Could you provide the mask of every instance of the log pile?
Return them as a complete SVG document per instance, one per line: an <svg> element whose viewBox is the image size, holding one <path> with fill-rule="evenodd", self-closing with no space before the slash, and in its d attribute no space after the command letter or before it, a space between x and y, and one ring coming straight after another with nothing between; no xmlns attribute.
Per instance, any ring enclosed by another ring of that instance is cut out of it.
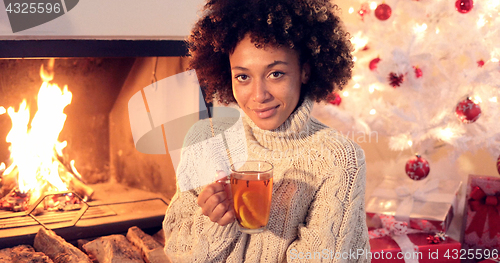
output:
<svg viewBox="0 0 500 263"><path fill-rule="evenodd" d="M159 263L170 262L163 252L163 246L152 237L136 227L132 227L128 231L127 235L112 235L100 237L91 241L87 240L78 240L79 248L67 242L53 231L41 228L35 237L33 247L29 245L20 245L12 248L8 248L0 250L0 262L37 263L123 263Z"/></svg>
<svg viewBox="0 0 500 263"><path fill-rule="evenodd" d="M146 263L159 263L168 262L167 258L163 250L163 246L159 243L152 237L143 232L142 230L136 227L129 228L126 236L129 241L141 250L143 258L145 259Z"/></svg>
<svg viewBox="0 0 500 263"><path fill-rule="evenodd" d="M125 236L121 235L111 235L107 236L101 237L85 244L83 248L87 253L91 259L95 262L104 263L102 262L111 263L145 263L141 256L141 253L138 248L134 246L129 242Z"/></svg>
<svg viewBox="0 0 500 263"><path fill-rule="evenodd" d="M64 240L62 237L58 236L55 232L41 228L37 234L34 241L34 246L36 250L42 252L48 256L55 263L90 263L92 262L87 255L77 248Z"/></svg>
<svg viewBox="0 0 500 263"><path fill-rule="evenodd" d="M20 245L12 248L8 248L0 250L0 262L7 262L30 263L52 263L53 261L47 256L43 253L39 252L35 252L34 248L28 245Z"/></svg>

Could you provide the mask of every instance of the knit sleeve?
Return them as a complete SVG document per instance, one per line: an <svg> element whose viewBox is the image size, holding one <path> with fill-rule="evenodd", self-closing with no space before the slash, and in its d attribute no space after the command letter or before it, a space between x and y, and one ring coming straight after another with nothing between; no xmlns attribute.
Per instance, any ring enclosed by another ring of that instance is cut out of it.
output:
<svg viewBox="0 0 500 263"><path fill-rule="evenodd" d="M370 251L364 203L365 193L365 181L366 167L363 149L348 140L344 145L344 149L342 154L335 153L336 158L341 158L344 165L323 180L308 211L308 215L305 222L298 227L298 238L287 248L287 260L294 262L370 262L366 255Z"/></svg>
<svg viewBox="0 0 500 263"><path fill-rule="evenodd" d="M184 142L184 147L181 153L181 158L177 172L178 182L177 191L168 207L163 224L163 228L165 235L165 252L172 262L222 262L228 257L236 242L240 234L235 223L230 224L226 226L221 226L216 223L211 222L209 218L201 213L201 209L196 203L198 195L204 186L194 187L191 189L185 187L190 183L185 181L182 192L179 186L179 178L191 178L187 181L206 176L212 179L216 171L206 167L207 154L204 148L202 141L210 135L206 133L204 128L199 129L199 124L198 127L190 130ZM212 173L207 175L203 173ZM196 182L193 186L198 185Z"/></svg>

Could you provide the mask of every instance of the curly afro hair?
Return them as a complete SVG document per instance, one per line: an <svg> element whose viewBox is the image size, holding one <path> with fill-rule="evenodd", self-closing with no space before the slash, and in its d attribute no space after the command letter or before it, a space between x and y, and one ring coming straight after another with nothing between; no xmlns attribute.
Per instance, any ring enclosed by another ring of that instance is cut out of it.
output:
<svg viewBox="0 0 500 263"><path fill-rule="evenodd" d="M308 83L303 85L301 89L301 96L308 96L318 102L326 99L335 89L342 89L350 79L353 65L351 44L339 18L334 12L338 7L327 0L208 0L203 11L203 16L195 25L187 41L191 57L190 68L195 69L207 103L216 97L220 103L227 104L236 102L232 92L232 87L229 54L233 52L238 42L242 40L249 33L252 39L258 49L267 45L275 47L288 47L297 50L301 64L308 62L311 69Z"/></svg>

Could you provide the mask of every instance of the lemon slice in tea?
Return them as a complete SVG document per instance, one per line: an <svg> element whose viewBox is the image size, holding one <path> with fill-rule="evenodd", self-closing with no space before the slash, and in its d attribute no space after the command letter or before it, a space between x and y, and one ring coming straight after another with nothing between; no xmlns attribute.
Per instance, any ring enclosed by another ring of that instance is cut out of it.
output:
<svg viewBox="0 0 500 263"><path fill-rule="evenodd" d="M260 218L269 213L266 200L261 200L264 195L265 197L264 193L256 192L252 191L248 191L243 193L241 197L244 205L245 205L248 209L256 218Z"/></svg>
<svg viewBox="0 0 500 263"><path fill-rule="evenodd" d="M245 205L242 205L239 210L239 213L241 218L241 222L240 222L243 227L250 229L256 229L261 227L265 225L263 224L256 218L254 216L248 209Z"/></svg>

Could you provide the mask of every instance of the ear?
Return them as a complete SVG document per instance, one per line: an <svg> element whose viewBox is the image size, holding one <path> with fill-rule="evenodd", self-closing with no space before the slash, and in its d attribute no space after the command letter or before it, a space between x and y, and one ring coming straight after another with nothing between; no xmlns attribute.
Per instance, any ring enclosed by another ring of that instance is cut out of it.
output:
<svg viewBox="0 0 500 263"><path fill-rule="evenodd" d="M301 76L301 80L302 84L306 84L308 82L310 75L310 64L307 62L302 65Z"/></svg>

